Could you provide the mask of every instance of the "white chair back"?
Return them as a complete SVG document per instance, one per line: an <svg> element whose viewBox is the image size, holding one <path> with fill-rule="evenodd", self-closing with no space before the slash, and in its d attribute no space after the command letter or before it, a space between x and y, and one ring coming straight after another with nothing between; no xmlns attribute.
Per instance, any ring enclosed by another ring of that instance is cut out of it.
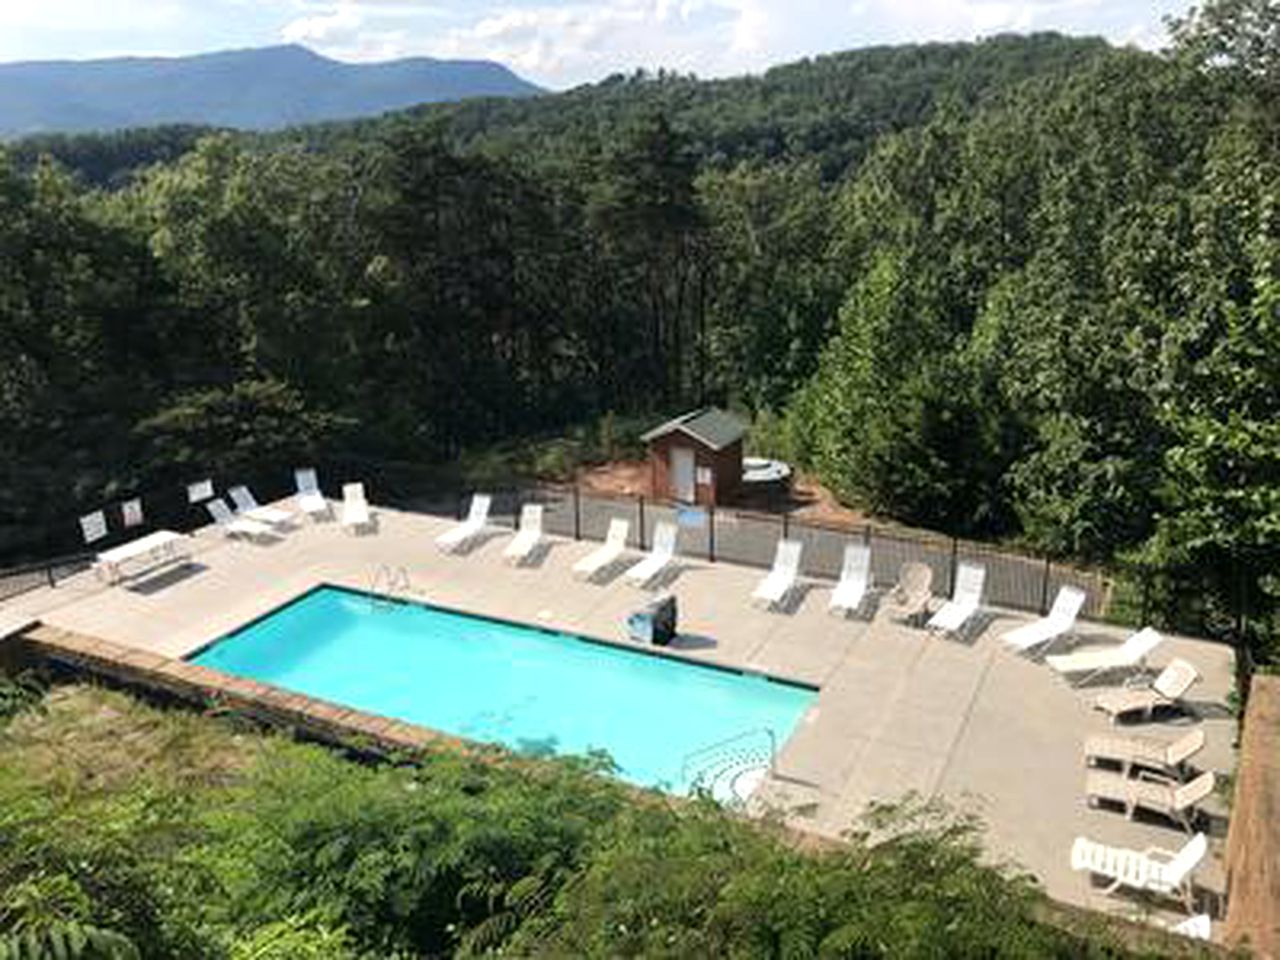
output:
<svg viewBox="0 0 1280 960"><path fill-rule="evenodd" d="M796 540L784 539L778 542L775 555L774 570L794 576L798 575L803 546L802 542Z"/></svg>
<svg viewBox="0 0 1280 960"><path fill-rule="evenodd" d="M1166 764L1172 767L1182 763L1202 749L1206 741L1204 729L1198 728L1191 731L1169 744L1165 757Z"/></svg>
<svg viewBox="0 0 1280 960"><path fill-rule="evenodd" d="M1174 857L1165 867L1165 872L1167 879L1174 883L1179 883L1193 871L1207 853L1207 839L1204 833L1197 833Z"/></svg>
<svg viewBox="0 0 1280 960"><path fill-rule="evenodd" d="M606 537L606 545L620 549L625 548L629 531L629 521L624 518L611 518Z"/></svg>
<svg viewBox="0 0 1280 960"><path fill-rule="evenodd" d="M212 480L207 479L197 482L188 484L187 489L188 504L197 504L212 498L214 494L214 486Z"/></svg>
<svg viewBox="0 0 1280 960"><path fill-rule="evenodd" d="M980 603L985 582L986 570L985 565L961 563L958 568L953 600L958 603L962 603L975 606Z"/></svg>
<svg viewBox="0 0 1280 960"><path fill-rule="evenodd" d="M1199 678L1199 674L1195 667L1187 661L1180 658L1175 658L1165 667L1152 684L1153 689L1162 696L1170 700L1179 699Z"/></svg>
<svg viewBox="0 0 1280 960"><path fill-rule="evenodd" d="M1153 628L1145 627L1140 631L1130 636L1124 643L1121 649L1121 653L1127 662L1135 664L1140 662L1152 651L1163 642L1163 636Z"/></svg>
<svg viewBox="0 0 1280 960"><path fill-rule="evenodd" d="M258 503L246 486L241 485L231 488L227 491L237 511L244 512L258 508Z"/></svg>
<svg viewBox="0 0 1280 960"><path fill-rule="evenodd" d="M225 501L221 498L215 498L208 500L205 504L206 508L216 523L220 525L224 525L234 521L234 516Z"/></svg>
<svg viewBox="0 0 1280 960"><path fill-rule="evenodd" d="M366 499L363 482L353 482L344 484L343 489L343 494L344 502L349 503L364 503Z"/></svg>
<svg viewBox="0 0 1280 960"><path fill-rule="evenodd" d="M868 580L870 569L870 548L866 544L858 543L850 543L845 546L842 566L841 581L864 582Z"/></svg>
<svg viewBox="0 0 1280 960"><path fill-rule="evenodd" d="M467 521L468 525L482 526L486 523L491 507L492 495L483 493L477 493L472 496Z"/></svg>
<svg viewBox="0 0 1280 960"><path fill-rule="evenodd" d="M519 525L520 532L526 531L541 532L543 515L543 506L539 504L526 504L522 507Z"/></svg>
<svg viewBox="0 0 1280 960"><path fill-rule="evenodd" d="M657 524L654 532L652 554L669 557L674 556L676 550L678 530L675 524L663 521Z"/></svg>
<svg viewBox="0 0 1280 960"><path fill-rule="evenodd" d="M1048 614L1048 618L1056 623L1067 624L1073 624L1082 609L1086 599L1086 594L1078 588L1068 585L1061 587Z"/></svg>
<svg viewBox="0 0 1280 960"><path fill-rule="evenodd" d="M1209 796L1213 791L1215 783L1215 776L1213 771L1205 771L1194 779L1176 788L1173 792L1173 808L1177 811L1185 811Z"/></svg>
<svg viewBox="0 0 1280 960"><path fill-rule="evenodd" d="M313 468L299 468L294 470L296 490L300 493L315 493L319 492L319 485L316 470Z"/></svg>

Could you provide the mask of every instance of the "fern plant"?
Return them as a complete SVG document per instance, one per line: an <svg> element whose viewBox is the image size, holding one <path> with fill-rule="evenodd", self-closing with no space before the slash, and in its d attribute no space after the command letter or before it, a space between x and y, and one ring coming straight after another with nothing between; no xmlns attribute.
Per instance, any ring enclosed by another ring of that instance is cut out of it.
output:
<svg viewBox="0 0 1280 960"><path fill-rule="evenodd" d="M140 954L136 946L126 937L112 931L71 922L61 922L38 929L32 929L19 933L0 936L0 960L139 960Z"/></svg>

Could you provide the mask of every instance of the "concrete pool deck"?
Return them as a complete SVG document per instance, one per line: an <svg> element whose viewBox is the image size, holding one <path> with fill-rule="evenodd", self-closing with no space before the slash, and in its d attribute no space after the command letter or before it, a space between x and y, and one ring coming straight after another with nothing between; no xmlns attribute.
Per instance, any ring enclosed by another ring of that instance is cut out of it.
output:
<svg viewBox="0 0 1280 960"><path fill-rule="evenodd" d="M834 837L854 826L869 800L896 800L909 791L941 797L978 814L987 825L986 846L994 858L1014 862L1037 877L1051 897L1131 917L1139 911L1135 901L1104 895L1068 866L1071 843L1077 834L1136 849L1181 847L1187 836L1175 826L1086 806L1081 746L1087 734L1112 730L1105 716L1091 708L1099 687L1074 689L1044 666L1009 652L997 637L1026 616L1005 611L985 611L984 622L970 643L944 639L888 619L871 599L868 618L845 620L827 615L830 582L808 581L785 613L758 610L748 600L763 571L753 568L682 559L667 587L679 597L681 637L671 649L685 657L818 685L820 699L779 752L775 774L753 797L753 807L779 807L795 827ZM333 522L300 525L271 543L232 542L208 527L196 534L192 562L110 588L87 573L0 603L0 616L37 618L44 624L172 658L183 657L321 583L370 589L381 566L406 571L412 599L621 642L623 621L648 595L615 576L593 584L573 579L570 566L599 544L552 539L532 565L512 569L499 557L510 531L496 533L466 555L444 555L431 542L452 523L438 518L377 508L377 532L353 537ZM1157 669L1176 655L1192 661L1204 677L1189 693L1199 719L1126 726L1128 733L1173 738L1194 722L1203 727L1208 743L1194 765L1226 774L1234 770L1235 721L1225 705L1234 678L1231 649L1200 640L1171 637L1151 660ZM1221 821L1212 817L1210 855L1196 873L1197 887L1221 895ZM1122 640L1125 630L1085 623L1077 646ZM1216 797L1205 809L1219 815L1224 807ZM662 703L655 710L679 710L679 703Z"/></svg>

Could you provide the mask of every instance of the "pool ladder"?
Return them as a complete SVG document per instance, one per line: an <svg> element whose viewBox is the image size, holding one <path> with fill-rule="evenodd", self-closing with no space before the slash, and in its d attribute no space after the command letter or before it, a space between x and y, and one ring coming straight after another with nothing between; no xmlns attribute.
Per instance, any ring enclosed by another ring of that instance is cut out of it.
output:
<svg viewBox="0 0 1280 960"><path fill-rule="evenodd" d="M393 609L396 605L396 600L407 596L412 590L411 582L406 568L402 566L396 567L384 564L378 568L373 577L369 588L370 600L370 609L375 611Z"/></svg>

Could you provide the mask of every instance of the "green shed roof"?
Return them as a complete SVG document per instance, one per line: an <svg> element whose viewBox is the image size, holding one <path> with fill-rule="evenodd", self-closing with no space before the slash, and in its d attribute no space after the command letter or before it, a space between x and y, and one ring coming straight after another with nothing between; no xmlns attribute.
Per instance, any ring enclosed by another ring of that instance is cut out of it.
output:
<svg viewBox="0 0 1280 960"><path fill-rule="evenodd" d="M673 433L681 432L711 449L717 451L725 448L741 439L747 431L747 425L735 416L718 408L708 407L689 412L667 422L644 434L641 439L647 443Z"/></svg>

